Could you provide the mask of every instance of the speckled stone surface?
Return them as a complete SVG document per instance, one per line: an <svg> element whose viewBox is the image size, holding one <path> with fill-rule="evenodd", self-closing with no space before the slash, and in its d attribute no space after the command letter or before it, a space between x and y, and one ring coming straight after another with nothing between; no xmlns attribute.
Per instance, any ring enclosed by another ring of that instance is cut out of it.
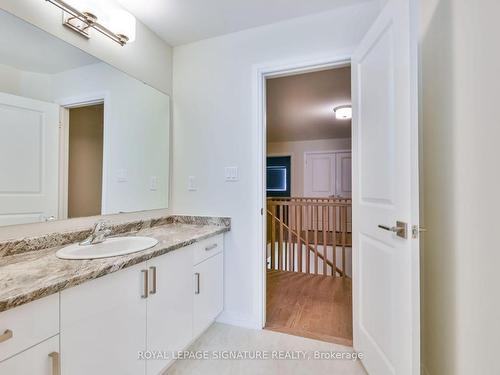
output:
<svg viewBox="0 0 500 375"><path fill-rule="evenodd" d="M2 242L0 242L0 257L9 256L48 248L57 246L61 246L81 241L88 237L91 232L92 228L88 228L67 232L49 233L41 236L29 237ZM147 220L140 220L119 224L109 225L113 235L136 232L148 228L175 223L202 225L206 224L213 225L230 226L230 219L221 217L186 216L175 215Z"/></svg>
<svg viewBox="0 0 500 375"><path fill-rule="evenodd" d="M13 255L0 257L0 312L58 292L65 289L131 266L202 240L230 230L230 220L226 218L205 218L172 216L161 220L156 219L141 227L133 226L129 227L129 235L151 236L155 238L160 242L154 247L143 251L121 256L91 260L63 260L56 257L55 253L66 244L80 240L82 234L73 236L64 236L64 245L57 241L63 241L55 234L50 237L58 245L34 251L22 251ZM113 233L124 235L124 231Z"/></svg>

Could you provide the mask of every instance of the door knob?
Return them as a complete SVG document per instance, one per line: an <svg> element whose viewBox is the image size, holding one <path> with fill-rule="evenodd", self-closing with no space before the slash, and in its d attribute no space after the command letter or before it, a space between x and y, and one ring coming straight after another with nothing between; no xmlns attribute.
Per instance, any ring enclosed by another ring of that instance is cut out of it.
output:
<svg viewBox="0 0 500 375"><path fill-rule="evenodd" d="M408 227L407 223L399 221L396 221L396 226L392 227L387 226L383 225L378 225L379 228L388 231L393 232L399 237L405 239L407 239L407 234L408 230L407 227Z"/></svg>

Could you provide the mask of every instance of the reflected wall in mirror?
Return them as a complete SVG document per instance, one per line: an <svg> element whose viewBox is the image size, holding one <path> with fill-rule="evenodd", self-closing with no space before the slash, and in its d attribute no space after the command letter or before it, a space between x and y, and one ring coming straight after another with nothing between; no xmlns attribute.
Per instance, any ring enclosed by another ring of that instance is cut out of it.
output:
<svg viewBox="0 0 500 375"><path fill-rule="evenodd" d="M168 202L170 101L169 96L131 77L71 45L0 9L0 226L105 214L167 208Z"/></svg>

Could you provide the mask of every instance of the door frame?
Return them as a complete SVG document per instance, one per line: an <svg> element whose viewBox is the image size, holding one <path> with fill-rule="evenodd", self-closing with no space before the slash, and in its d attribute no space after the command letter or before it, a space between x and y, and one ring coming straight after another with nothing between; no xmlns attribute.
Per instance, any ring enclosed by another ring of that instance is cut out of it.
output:
<svg viewBox="0 0 500 375"><path fill-rule="evenodd" d="M343 67L351 65L351 54L341 53L326 57L321 57L299 61L285 61L253 66L253 89L254 107L253 111L254 137L252 144L256 154L253 159L257 161L257 171L258 177L256 195L254 199L255 215L254 219L256 224L257 236L261 244L261 248L256 257L256 267L259 271L258 278L257 300L258 304L257 309L259 315L257 324L260 329L265 328L266 318L266 238L266 227L267 223L266 206L266 146L267 142L266 135L267 126L266 117L266 80L270 78L282 77Z"/></svg>
<svg viewBox="0 0 500 375"><path fill-rule="evenodd" d="M108 182L105 178L109 169L110 158L109 157L110 151L106 146L110 131L109 126L109 110L106 109L109 104L109 92L97 92L99 93L88 94L58 99L55 101L60 107L59 164L59 219L68 219L68 187L69 149L69 109L102 104L104 105L103 114L103 161L102 182L101 205L101 211L100 215L106 215Z"/></svg>

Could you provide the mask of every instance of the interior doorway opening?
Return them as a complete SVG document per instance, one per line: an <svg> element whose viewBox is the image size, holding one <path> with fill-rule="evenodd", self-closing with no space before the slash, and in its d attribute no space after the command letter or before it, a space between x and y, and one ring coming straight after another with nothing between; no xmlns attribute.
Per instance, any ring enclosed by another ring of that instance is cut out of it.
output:
<svg viewBox="0 0 500 375"><path fill-rule="evenodd" d="M83 217L101 215L102 211L102 182L103 160L104 114L104 103L97 104L69 109L68 156L68 218Z"/></svg>
<svg viewBox="0 0 500 375"><path fill-rule="evenodd" d="M351 175L351 118L336 117L335 108L351 108L351 68L347 63L320 69L268 77L265 82L266 102L266 237L266 329L352 346L353 333L352 318L352 234Z"/></svg>
<svg viewBox="0 0 500 375"><path fill-rule="evenodd" d="M104 98L100 96L80 98L72 98L60 103L60 124L59 173L59 217L66 219L101 215L105 213L105 200L106 182L104 178L106 166L106 107Z"/></svg>

